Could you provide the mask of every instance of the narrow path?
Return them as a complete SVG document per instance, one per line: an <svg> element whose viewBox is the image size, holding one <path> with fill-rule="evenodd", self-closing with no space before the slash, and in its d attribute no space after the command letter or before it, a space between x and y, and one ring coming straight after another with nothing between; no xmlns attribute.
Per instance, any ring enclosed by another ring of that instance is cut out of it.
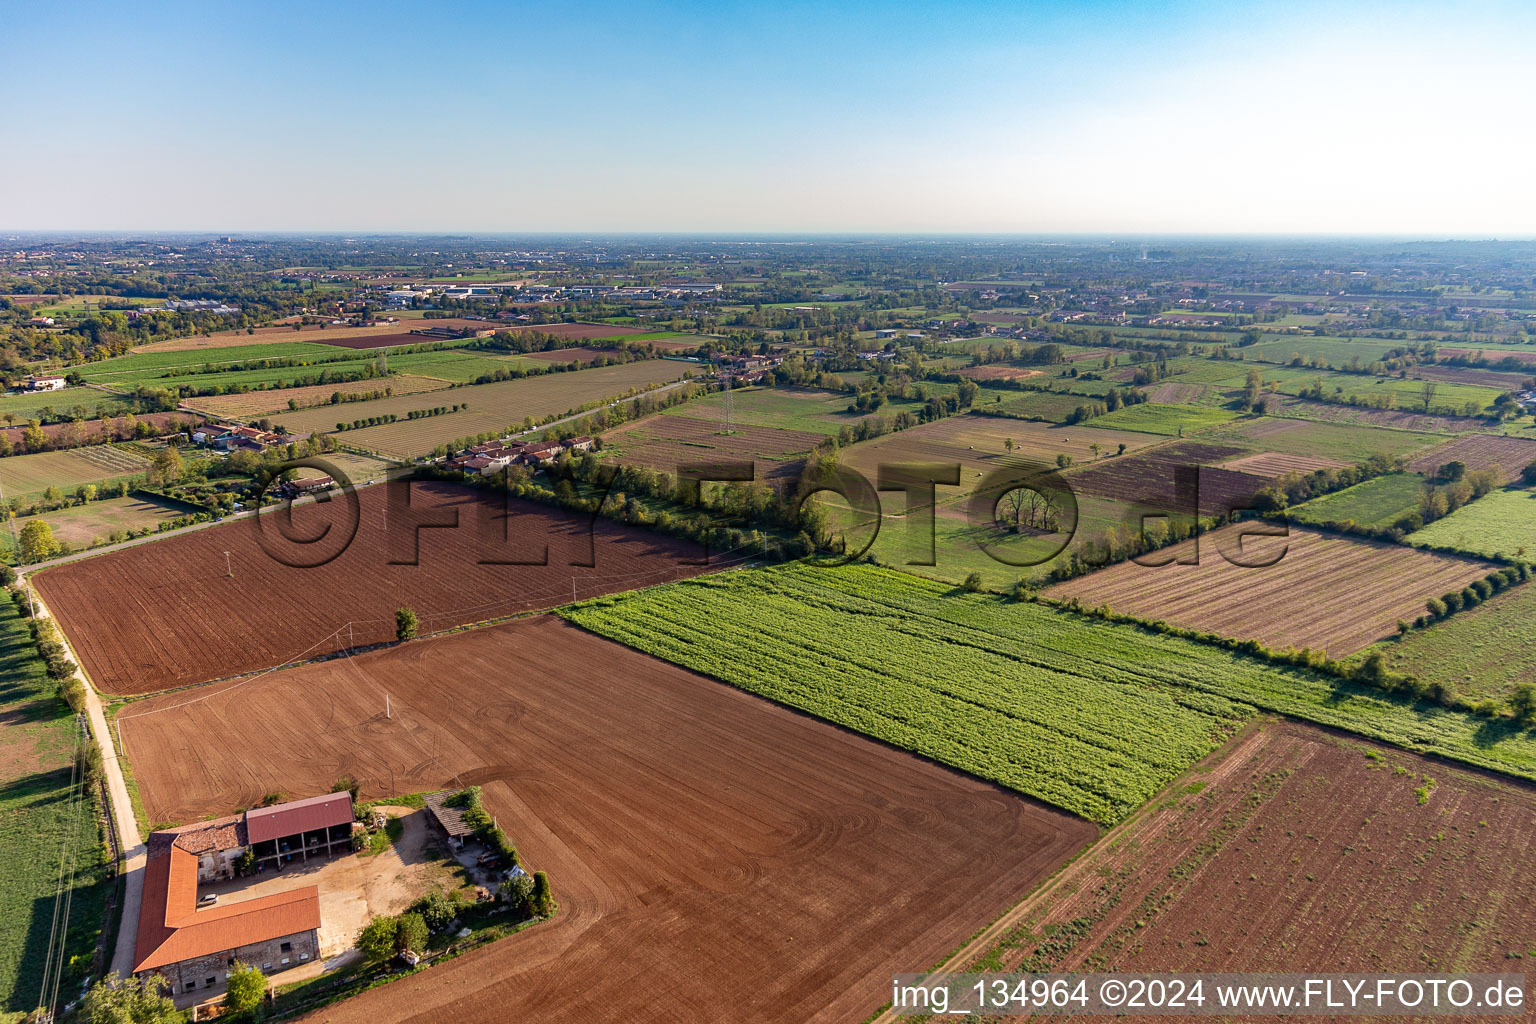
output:
<svg viewBox="0 0 1536 1024"><path fill-rule="evenodd" d="M120 868L125 882L121 922L109 970L126 977L131 974L135 957L137 929L142 902L146 848L135 818L129 793L100 698L79 666L80 661L62 627L59 632L61 642L67 654L77 667L75 676L85 688L87 716L93 737L100 749L109 798L107 812L113 816L124 856ZM33 587L32 596L39 616L53 617Z"/></svg>

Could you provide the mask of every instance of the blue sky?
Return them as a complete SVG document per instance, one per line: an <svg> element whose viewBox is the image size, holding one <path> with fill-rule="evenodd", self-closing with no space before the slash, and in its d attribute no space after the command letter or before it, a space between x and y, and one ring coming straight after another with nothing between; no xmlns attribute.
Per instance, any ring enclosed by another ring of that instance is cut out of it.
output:
<svg viewBox="0 0 1536 1024"><path fill-rule="evenodd" d="M0 89L11 152L0 160L0 229L416 231L683 231L1314 232L1526 237L1536 234L1528 40L1536 37L1536 5L1525 3L934 3L297 4L275 3L43 4L0 0Z"/></svg>

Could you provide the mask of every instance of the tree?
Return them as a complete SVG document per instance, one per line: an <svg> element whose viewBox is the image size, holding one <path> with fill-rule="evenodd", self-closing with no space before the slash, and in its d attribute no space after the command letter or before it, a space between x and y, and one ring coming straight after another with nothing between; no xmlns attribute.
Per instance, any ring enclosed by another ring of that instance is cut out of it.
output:
<svg viewBox="0 0 1536 1024"><path fill-rule="evenodd" d="M418 628L418 617L413 610L407 607L398 608L395 614L397 641L407 641L417 636Z"/></svg>
<svg viewBox="0 0 1536 1024"><path fill-rule="evenodd" d="M398 917L395 939L396 952L414 951L419 952L424 950L429 936L427 925L420 914L407 912Z"/></svg>
<svg viewBox="0 0 1536 1024"><path fill-rule="evenodd" d="M534 890L534 880L526 874L520 874L502 883L499 892L500 898L525 915L531 915L530 904Z"/></svg>
<svg viewBox="0 0 1536 1024"><path fill-rule="evenodd" d="M1258 369L1247 371L1243 399L1245 408L1251 409L1258 403L1263 387L1262 377Z"/></svg>
<svg viewBox="0 0 1536 1024"><path fill-rule="evenodd" d="M45 520L35 519L26 524L20 532L19 541L20 556L24 562L31 563L42 561L59 553L62 547L54 536L50 525Z"/></svg>
<svg viewBox="0 0 1536 1024"><path fill-rule="evenodd" d="M547 872L537 870L534 874L534 882L533 891L530 901L530 910L534 916L547 917L553 914L557 906L553 898Z"/></svg>
<svg viewBox="0 0 1536 1024"><path fill-rule="evenodd" d="M332 784L331 792L338 792L345 791L349 793L354 804L358 798L360 786L356 778L350 775L343 775Z"/></svg>
<svg viewBox="0 0 1536 1024"><path fill-rule="evenodd" d="M180 481L185 471L184 462L177 448L168 445L158 453L153 461L150 473L151 479L162 485L172 484Z"/></svg>
<svg viewBox="0 0 1536 1024"><path fill-rule="evenodd" d="M151 974L143 978L123 979L114 974L92 986L85 997L82 1009L82 1019L89 1024L184 1024L185 1018L166 994L168 983L160 976Z"/></svg>
<svg viewBox="0 0 1536 1024"><path fill-rule="evenodd" d="M398 920L394 917L377 917L363 928L356 945L370 963L381 963L395 954L398 928Z"/></svg>
<svg viewBox="0 0 1536 1024"><path fill-rule="evenodd" d="M250 1019L259 1020L263 1001L267 992L268 984L267 978L258 967L237 961L231 969L228 978L225 1005L228 1009L238 1012L252 1011Z"/></svg>
<svg viewBox="0 0 1536 1024"><path fill-rule="evenodd" d="M1536 684L1525 682L1515 686L1508 699L1510 707L1516 720L1521 724L1527 726L1536 726Z"/></svg>
<svg viewBox="0 0 1536 1024"><path fill-rule="evenodd" d="M411 910L420 916L430 931L437 932L446 929L458 915L458 905L439 890L435 890L412 905Z"/></svg>

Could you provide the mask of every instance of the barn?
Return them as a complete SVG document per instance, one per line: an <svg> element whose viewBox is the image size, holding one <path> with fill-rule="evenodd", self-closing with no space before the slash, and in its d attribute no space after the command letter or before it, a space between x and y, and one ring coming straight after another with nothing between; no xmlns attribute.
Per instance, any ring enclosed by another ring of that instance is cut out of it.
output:
<svg viewBox="0 0 1536 1024"><path fill-rule="evenodd" d="M134 974L161 974L177 994L222 991L236 961L256 966L267 973L275 973L313 961L319 954L320 905L318 888L312 885L240 901L200 908L198 882L233 877L236 864L249 849L259 870L352 850L354 812L349 792L340 792L256 809L237 815L153 833L148 839L142 903L137 929Z"/></svg>

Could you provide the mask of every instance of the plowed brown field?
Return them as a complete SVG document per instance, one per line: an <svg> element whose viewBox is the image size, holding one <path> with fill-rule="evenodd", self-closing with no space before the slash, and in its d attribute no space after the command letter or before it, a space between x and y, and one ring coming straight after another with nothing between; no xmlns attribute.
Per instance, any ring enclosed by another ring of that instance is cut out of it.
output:
<svg viewBox="0 0 1536 1024"><path fill-rule="evenodd" d="M986 953L997 954L1005 971L1028 961L1030 971L1409 973L1518 971L1536 947L1536 888L1530 884L1523 853L1536 839L1536 792L1528 786L1453 768L1403 752L1291 723L1270 722L1238 737L1162 800L1080 859L1011 916L1016 923L1009 935L976 944L952 968L960 971Z"/></svg>
<svg viewBox="0 0 1536 1024"><path fill-rule="evenodd" d="M1265 452L1239 458L1223 464L1221 469L1253 475L1272 480L1292 472L1305 475L1321 469L1341 468L1347 465L1344 461L1320 457L1273 452Z"/></svg>
<svg viewBox="0 0 1536 1024"><path fill-rule="evenodd" d="M1486 434L1474 434L1457 438L1433 449L1409 463L1409 468L1419 473L1433 473L1441 466L1453 461L1461 461L1470 469L1500 468L1501 483L1508 483L1520 475L1524 467L1536 461L1536 441Z"/></svg>
<svg viewBox="0 0 1536 1024"><path fill-rule="evenodd" d="M548 871L561 910L553 921L317 1012L308 1019L346 1024L535 1021L547 1024L847 1023L865 1018L887 1000L892 970L923 970L1028 891L1095 835L1094 826L581 631L547 616L289 670L249 682L154 698L124 712L120 724L150 819L191 819L248 804L277 789L297 796L325 791L340 772L357 776L365 798L474 783L531 868ZM383 716L383 692L390 693L393 718Z"/></svg>
<svg viewBox="0 0 1536 1024"><path fill-rule="evenodd" d="M106 693L133 694L218 679L394 639L394 611L404 605L419 613L421 633L557 605L574 599L643 586L701 572L699 549L658 535L525 502L510 502L511 519L502 519L486 492L445 484L417 484L412 509L458 517L457 529L414 529L397 518L391 530L384 485L361 489L357 535L337 558L316 568L295 568L277 560L260 545L254 520L239 521L66 564L37 574L36 585L69 636L93 684ZM348 521L343 500L294 507L292 536L311 536L329 525L340 539ZM311 547L283 546L309 561L340 546L329 538ZM279 511L267 511L261 518L269 537L277 535ZM484 560L537 561L548 547L548 565L481 564ZM235 574L226 575L226 551ZM389 564L416 558L420 564Z"/></svg>
<svg viewBox="0 0 1536 1024"><path fill-rule="evenodd" d="M1198 565L1171 564L1153 567L1126 562L1047 588L1046 594L1059 598L1075 597L1088 607L1106 604L1116 610L1241 639L1257 639L1272 647L1308 647L1341 658L1393 633L1399 619L1411 620L1424 612L1424 602L1487 575L1495 566L1489 563L1291 527L1288 537L1250 537L1239 544L1238 533L1253 524L1232 524L1201 537ZM1158 558L1191 556L1194 541L1160 551ZM1234 565L1222 551L1253 566ZM1271 566L1254 565L1279 557Z"/></svg>
<svg viewBox="0 0 1536 1024"><path fill-rule="evenodd" d="M1183 505L1185 496L1177 494L1176 478L1178 467L1198 468L1200 515L1211 516L1249 507L1253 497L1264 484L1250 475L1210 465L1243 453L1243 449L1234 446L1193 441L1177 441L1147 451L1099 461L1069 476L1072 487L1079 492L1152 508L1189 512Z"/></svg>
<svg viewBox="0 0 1536 1024"><path fill-rule="evenodd" d="M1042 375L1044 371L1006 365L993 364L981 366L970 367L957 371L958 375L975 380L997 380L1022 379Z"/></svg>

